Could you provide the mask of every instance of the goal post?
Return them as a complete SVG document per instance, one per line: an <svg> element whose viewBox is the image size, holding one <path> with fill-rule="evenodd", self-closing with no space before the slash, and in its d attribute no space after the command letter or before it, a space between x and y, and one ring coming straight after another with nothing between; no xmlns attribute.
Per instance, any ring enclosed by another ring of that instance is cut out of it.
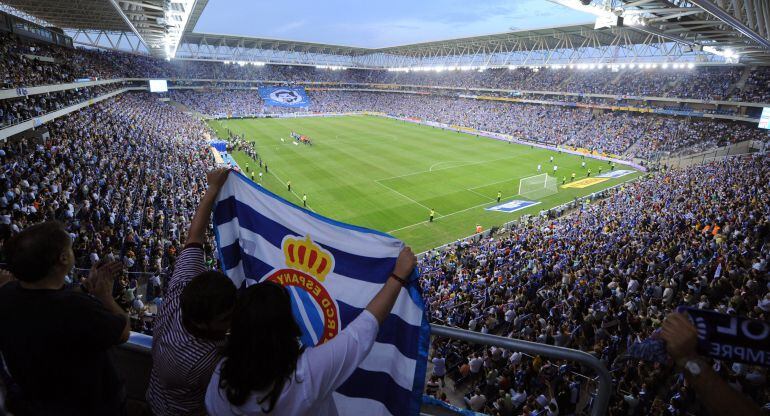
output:
<svg viewBox="0 0 770 416"><path fill-rule="evenodd" d="M519 183L519 195L531 199L540 199L554 194L558 192L557 179L545 173L543 174L537 175L521 179Z"/></svg>

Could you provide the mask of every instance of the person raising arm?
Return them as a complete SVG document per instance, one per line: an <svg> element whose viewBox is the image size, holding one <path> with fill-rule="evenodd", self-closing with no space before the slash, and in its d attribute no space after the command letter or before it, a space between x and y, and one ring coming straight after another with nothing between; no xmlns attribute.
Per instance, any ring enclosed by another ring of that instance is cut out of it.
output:
<svg viewBox="0 0 770 416"><path fill-rule="evenodd" d="M166 296L155 322L152 351L153 363L147 395L147 400L155 416L172 415L205 415L204 394L214 367L221 357L220 350L224 343L236 297L236 287L228 277L219 271L207 270L203 247L209 227L211 212L217 196L229 173L227 169L217 169L207 173L208 188L201 200L190 225L185 245L176 262Z"/></svg>
<svg viewBox="0 0 770 416"><path fill-rule="evenodd" d="M311 348L304 348L299 341L301 331L293 316L290 295L285 287L269 281L262 282L246 289L239 299L233 317L230 336L222 359L213 374L206 393L206 406L210 415L335 415L336 411L332 393L348 379L369 353L375 341L380 326L387 318L416 264L416 257L407 246L399 254L393 271L363 311L338 335L325 343Z"/></svg>
<svg viewBox="0 0 770 416"><path fill-rule="evenodd" d="M666 341L666 347L669 354L674 360L677 368L684 370L685 377L689 385L693 388L698 399L712 416L728 415L745 416L760 415L760 408L750 399L731 387L703 360L696 354L697 331L686 315L679 313L671 313L665 318L662 328L661 338Z"/></svg>

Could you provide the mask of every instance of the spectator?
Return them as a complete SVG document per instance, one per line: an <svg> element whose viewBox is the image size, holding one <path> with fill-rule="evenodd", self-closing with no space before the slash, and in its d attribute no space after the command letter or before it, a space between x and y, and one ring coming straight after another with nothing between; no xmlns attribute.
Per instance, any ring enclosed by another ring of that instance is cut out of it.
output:
<svg viewBox="0 0 770 416"><path fill-rule="evenodd" d="M147 400L155 415L205 415L204 395L215 366L220 359L236 298L236 288L230 279L220 272L208 271L205 265L203 245L209 225L210 214L219 190L226 180L229 171L221 169L209 173L207 177L209 186L192 220L186 243L178 260L170 282L166 299L155 322L152 352L153 362Z"/></svg>
<svg viewBox="0 0 770 416"><path fill-rule="evenodd" d="M370 302L362 313L334 338L314 348L302 348L298 341L300 330L292 314L290 296L284 287L272 282L263 282L247 288L240 297L233 318L231 331L224 355L213 375L206 394L206 407L211 415L255 415L271 413L293 415L336 414L332 394L352 373L368 354L376 338L379 326L389 314L403 286L397 279L390 278ZM417 259L408 247L402 250L397 259L393 274L401 279L411 274Z"/></svg>
<svg viewBox="0 0 770 416"><path fill-rule="evenodd" d="M65 276L71 272L74 261L71 238L59 222L47 222L29 227L9 240L4 248L10 270L17 280L6 284L0 288L0 339L0 347L10 376L18 389L12 389L14 395L8 398L9 411L20 414L95 415L118 415L124 411L125 394L122 383L107 352L110 347L127 341L131 329L126 313L117 304L112 296L113 283L120 271L120 263L104 263L94 266L88 279L84 281L82 288L70 289L65 287Z"/></svg>

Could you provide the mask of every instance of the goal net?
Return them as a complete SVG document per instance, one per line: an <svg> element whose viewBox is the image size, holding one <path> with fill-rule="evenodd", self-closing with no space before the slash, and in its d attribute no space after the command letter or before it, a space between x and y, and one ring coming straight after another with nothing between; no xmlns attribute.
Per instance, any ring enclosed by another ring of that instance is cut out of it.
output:
<svg viewBox="0 0 770 416"><path fill-rule="evenodd" d="M531 199L540 199L554 194L558 192L557 182L556 178L544 173L539 175L529 177L521 179L519 185L519 195Z"/></svg>

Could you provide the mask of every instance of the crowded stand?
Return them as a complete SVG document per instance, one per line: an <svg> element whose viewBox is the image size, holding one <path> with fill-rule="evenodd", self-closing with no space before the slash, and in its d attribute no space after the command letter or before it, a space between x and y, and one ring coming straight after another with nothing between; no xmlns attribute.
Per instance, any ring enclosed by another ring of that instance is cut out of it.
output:
<svg viewBox="0 0 770 416"><path fill-rule="evenodd" d="M92 99L124 87L122 83L114 83L110 84L102 85L91 87L82 87L73 89L51 92L44 94L32 95L6 100L0 101L0 128L23 122L32 118L41 116L48 113Z"/></svg>
<svg viewBox="0 0 770 416"><path fill-rule="evenodd" d="M674 153L684 151L691 153L712 147L749 140L767 140L767 133L746 123L639 114L620 111L602 111L598 113L593 109L544 105L536 105L467 99L444 96L342 91L310 91L312 111L338 113L361 111L370 111L405 117L416 117L421 119L511 135L518 139L538 141L583 148L613 154L647 158L662 152ZM259 114L266 111L260 109L262 102L257 93L245 91L208 91L203 93L184 90L172 92L170 96L195 111L212 116L224 114ZM272 107L269 112L280 111Z"/></svg>
<svg viewBox="0 0 770 416"><path fill-rule="evenodd" d="M145 56L111 51L98 51L68 48L19 40L8 34L1 34L0 39L0 70L6 88L72 82L78 79L98 79L129 77L154 78L270 81L292 84L314 82L419 85L472 89L485 88L509 90L544 91L717 100L736 98L741 101L758 102L766 101L761 92L767 77L767 71L763 69L751 70L746 86L740 92L735 87L743 72L750 70L742 67L699 66L691 69L625 68L614 70L610 68L580 69L563 66L559 68L492 68L480 71L465 71L450 68L444 71L395 71L354 69L336 70L317 68L311 66L259 65L197 61L166 61Z"/></svg>
<svg viewBox="0 0 770 416"><path fill-rule="evenodd" d="M204 394L224 344L236 294L232 283L199 285L195 313L219 307L209 323L183 321L185 286L201 275L216 280L216 243L208 220L225 171L218 169L209 142L216 135L198 116L222 118L307 113L373 112L509 135L516 139L585 149L628 159L686 155L749 140L768 142L768 133L747 122L614 111L592 108L463 98L456 92L422 87L448 87L473 92L482 88L757 102L770 102L770 71L729 65L677 70L657 68L611 69L496 68L483 70L399 71L354 69L332 70L310 66L260 65L162 59L123 52L63 48L0 34L0 71L5 89L128 77L169 79L181 87L162 94L128 91L45 123L46 135L22 134L0 143L0 269L16 267L32 251L24 241L24 230L45 231L71 243L72 259L45 252L68 289L90 293L103 320L77 333L89 346L82 351L60 350L52 361L79 360L95 351L101 364L111 362L100 354L128 339L128 330L160 337L164 345L153 350L153 366L148 403L154 414L205 414ZM612 371L613 389L609 415L699 415L708 411L699 390L645 348L658 336L667 317L682 305L768 322L770 306L770 162L765 153L677 169L660 168L590 199L573 203L422 254L415 264L430 323L586 351ZM425 394L456 406L492 415L570 415L587 413L595 399L596 382L590 370L574 363L437 337L432 337ZM0 100L0 129L134 85L118 82ZM110 399L83 391L64 398L63 388L37 409L15 407L19 414L56 414L59 401L68 403L62 414L123 414L117 375L111 369L88 385ZM768 411L770 402L766 367L708 359L708 365L734 389ZM266 107L256 86L231 80L307 86L309 109ZM530 93L527 99L621 106L633 98L583 97ZM19 330L9 317L16 308L46 309L18 297L0 306L0 330ZM263 167L257 144L230 132L226 150L242 152ZM0 301L22 292L27 279L0 270ZM20 394L3 361L19 358L0 355L0 390ZM371 84L417 86L409 93L358 91ZM382 325L402 288L398 286L388 309L369 314ZM18 348L22 336L0 337L0 347ZM12 403L29 405L42 397L36 392ZM292 131L288 134L298 143L312 144L310 137ZM685 104L669 103L668 110L692 110ZM51 242L36 242L50 252L61 247ZM192 80L219 80L202 87ZM733 115L739 110L704 110ZM114 319L126 315L127 329ZM512 91L489 94L513 98ZM67 329L90 324L67 322ZM397 263L406 277L412 269ZM211 384L225 392L226 383ZM102 368L88 361L87 369Z"/></svg>
<svg viewBox="0 0 770 416"><path fill-rule="evenodd" d="M768 85L770 85L770 71L767 67L752 69L745 83L743 88L739 91L738 96L736 101L767 103L770 102L770 92L768 89Z"/></svg>
<svg viewBox="0 0 770 416"><path fill-rule="evenodd" d="M49 123L50 138L44 142L33 139L6 142L2 147L2 196L0 203L5 238L43 220L58 220L64 223L74 242L75 267L85 271L102 259L122 261L125 273L116 292L121 304L131 308L140 293L146 302L161 296L160 278L169 274L191 215L197 203L198 191L205 188L205 171L213 165L204 139L209 133L202 123L145 93L124 94ZM139 314L147 311L141 306L134 311ZM185 188L185 193L175 192Z"/></svg>
<svg viewBox="0 0 770 416"><path fill-rule="evenodd" d="M614 374L616 392L610 414L701 414L692 390L669 371L645 357L625 354L631 346L648 338L675 306L684 305L767 321L770 308L768 277L770 254L770 189L766 180L770 173L770 164L765 156L732 159L660 174L625 186L602 200L584 204L577 211L560 218L537 217L478 241L460 242L429 252L418 264L426 300L433 321L467 329L588 351L607 364ZM468 402L473 410L502 415L547 411L553 399L561 413L575 414L587 401L585 370L564 362L439 339L433 345L433 363L441 367L432 374L453 379L455 385L470 384ZM713 362L715 369L735 387L762 405L770 402L766 368L737 363Z"/></svg>
<svg viewBox="0 0 770 416"><path fill-rule="evenodd" d="M179 103L191 110L209 116L236 116L259 115L264 113L264 104L255 90L229 90L225 92L221 90L173 90L169 95L174 101Z"/></svg>

